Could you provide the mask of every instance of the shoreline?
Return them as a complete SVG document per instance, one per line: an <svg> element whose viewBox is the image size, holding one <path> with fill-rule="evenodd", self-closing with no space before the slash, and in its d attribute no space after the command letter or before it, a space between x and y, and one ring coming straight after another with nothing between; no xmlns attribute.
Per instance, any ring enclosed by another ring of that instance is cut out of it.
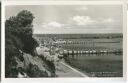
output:
<svg viewBox="0 0 128 83"><path fill-rule="evenodd" d="M58 77L88 77L88 76L76 69L65 63L61 61L56 64L57 69L56 67L56 73Z"/></svg>

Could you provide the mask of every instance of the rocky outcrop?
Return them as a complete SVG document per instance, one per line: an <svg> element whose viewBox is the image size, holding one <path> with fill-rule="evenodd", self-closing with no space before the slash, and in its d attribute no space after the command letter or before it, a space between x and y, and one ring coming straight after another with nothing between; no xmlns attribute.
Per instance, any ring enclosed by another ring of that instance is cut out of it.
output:
<svg viewBox="0 0 128 83"><path fill-rule="evenodd" d="M17 77L55 77L56 76L55 73L55 67L53 62L47 60L42 57L38 56L33 56L29 54L25 53L22 54L22 59L24 60L18 59L20 58L15 58L17 63L18 75Z"/></svg>

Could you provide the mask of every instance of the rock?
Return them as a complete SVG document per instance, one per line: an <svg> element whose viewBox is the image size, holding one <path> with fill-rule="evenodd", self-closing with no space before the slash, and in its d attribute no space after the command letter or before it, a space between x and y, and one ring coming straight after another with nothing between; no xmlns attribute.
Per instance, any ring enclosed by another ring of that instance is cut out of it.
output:
<svg viewBox="0 0 128 83"><path fill-rule="evenodd" d="M17 76L18 78L31 77L51 77L55 76L54 64L51 62L44 61L41 57L37 56L33 56L29 54L25 53L24 52L22 56L24 60L22 61L17 57L15 58L17 63L18 75ZM44 55L48 57L49 61L53 60L52 59L51 56L47 53L45 51Z"/></svg>

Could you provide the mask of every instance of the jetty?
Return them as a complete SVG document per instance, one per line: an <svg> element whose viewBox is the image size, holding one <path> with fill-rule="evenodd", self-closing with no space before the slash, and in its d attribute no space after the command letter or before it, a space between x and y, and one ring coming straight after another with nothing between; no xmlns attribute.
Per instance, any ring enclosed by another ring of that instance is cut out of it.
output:
<svg viewBox="0 0 128 83"><path fill-rule="evenodd" d="M61 55L65 55L76 54L97 54L110 53L122 53L122 51L120 50L64 50L60 52Z"/></svg>

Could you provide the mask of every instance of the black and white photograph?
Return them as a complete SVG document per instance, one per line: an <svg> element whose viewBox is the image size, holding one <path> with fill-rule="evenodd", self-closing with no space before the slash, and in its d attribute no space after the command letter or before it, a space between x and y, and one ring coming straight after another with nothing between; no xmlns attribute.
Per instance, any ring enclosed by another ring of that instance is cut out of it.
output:
<svg viewBox="0 0 128 83"><path fill-rule="evenodd" d="M66 77L64 78L77 77L85 77L85 79L91 77L95 77L99 78L104 77L123 77L123 10L122 5L6 5L5 10L5 19L6 17L5 24L5 77L8 78L48 78L50 77L55 78Z"/></svg>

